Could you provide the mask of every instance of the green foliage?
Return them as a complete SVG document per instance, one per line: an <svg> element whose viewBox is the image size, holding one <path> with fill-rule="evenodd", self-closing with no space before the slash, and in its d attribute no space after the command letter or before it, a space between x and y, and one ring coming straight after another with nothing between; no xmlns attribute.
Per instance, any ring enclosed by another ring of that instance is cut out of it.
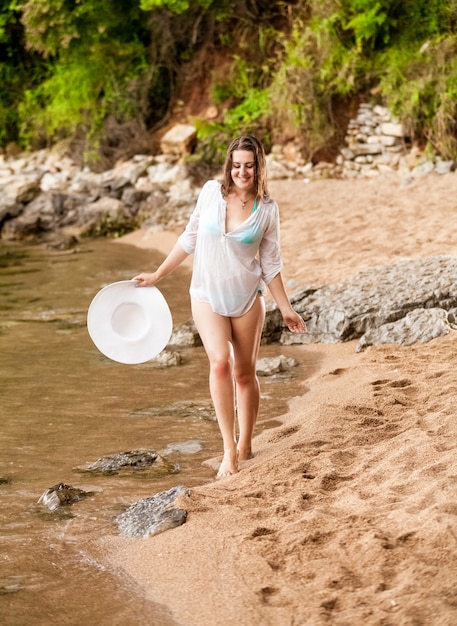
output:
<svg viewBox="0 0 457 626"><path fill-rule="evenodd" d="M367 94L375 87L378 95L405 123L417 139L426 138L446 157L456 156L455 57L456 48L454 31L457 19L457 1L447 2L443 0L406 0L400 3L396 0L360 0L326 1L312 0L300 4L294 14L290 31L283 38L282 52L272 77L270 88L273 117L283 132L301 137L305 151L309 156L330 142L334 133L333 106L341 98Z"/></svg>
<svg viewBox="0 0 457 626"><path fill-rule="evenodd" d="M203 139L213 133L217 133L225 144L235 135L257 132L263 135L267 127L267 119L270 113L269 94L267 90L259 90L251 88L245 92L245 96L241 103L237 106L226 110L222 122L210 122L205 124L200 122L197 126L197 134L199 139Z"/></svg>
<svg viewBox="0 0 457 626"><path fill-rule="evenodd" d="M257 134L268 146L271 136L271 97L269 88L278 42L279 33L271 25L262 23L255 26L243 23L237 30L221 34L220 41L231 50L236 49L232 54L233 63L223 77L213 78L211 95L215 103L223 106L224 110L221 122L197 123L197 134L199 141L199 152L208 162L220 165L224 159L227 146L234 136L249 133Z"/></svg>
<svg viewBox="0 0 457 626"><path fill-rule="evenodd" d="M257 128L261 127L264 119L270 115L269 94L267 90L261 90L252 88L246 90L244 99L239 105L226 111L224 118L224 123L230 134L243 134L254 131Z"/></svg>
<svg viewBox="0 0 457 626"><path fill-rule="evenodd" d="M361 89L368 70L367 64L360 63L355 47L346 47L338 34L333 16L324 17L315 16L305 23L300 17L296 19L290 32L282 37L282 53L269 87L272 115L277 127L276 134L284 138L301 137L303 150L308 159L332 140L335 131L332 116L332 103L335 98L354 94Z"/></svg>
<svg viewBox="0 0 457 626"><path fill-rule="evenodd" d="M381 2L371 3L362 0L354 3L354 9L358 9L357 5L362 5L357 12L344 26L347 31L352 29L358 50L361 52L367 43L373 50L380 42L382 46L388 44L390 39L389 26L387 7L383 7Z"/></svg>
<svg viewBox="0 0 457 626"><path fill-rule="evenodd" d="M40 53L45 57L53 57L61 59L70 59L76 50L84 50L87 54L91 54L93 46L112 43L116 46L141 40L146 45L149 41L149 34L144 21L144 16L137 3L126 0L74 0L26 0L22 5L22 20L26 33L26 47Z"/></svg>
<svg viewBox="0 0 457 626"><path fill-rule="evenodd" d="M14 27L18 22L18 13L19 9L18 4L18 0L13 0L5 6L0 6L0 45L1 45L6 47L5 51L8 55L12 53L11 28Z"/></svg>
<svg viewBox="0 0 457 626"><path fill-rule="evenodd" d="M149 32L144 23L143 14L139 7L126 0L106 0L102 2L87 0L29 0L25 2L15 1L10 4L8 12L0 12L0 44L9 45L13 62L0 66L0 77L5 88L0 94L0 143L19 138L22 144L33 148L82 131L89 141L89 150L96 150L103 136L103 124L109 115L119 121L147 117L150 105L147 95L158 74L148 66L146 50L149 43ZM16 76L18 68L24 70Z"/></svg>
<svg viewBox="0 0 457 626"><path fill-rule="evenodd" d="M141 107L141 94L138 87L142 77L148 71L142 52L143 48L133 45L116 48L111 44L108 51L102 46L94 47L92 55L86 59L82 59L75 55L70 63L55 63L49 77L33 89L25 91L24 98L18 108L22 120L21 135L30 146L35 144L40 140L56 140L74 135L80 127L85 128L88 137L96 145L103 131L103 123L107 116L112 115L117 121L125 121L139 115Z"/></svg>
<svg viewBox="0 0 457 626"><path fill-rule="evenodd" d="M18 136L18 129L19 119L16 108L17 100L22 91L22 85L30 80L28 75L30 71L28 56L23 47L23 30L20 23L20 13L17 2L12 1L0 7L0 57L2 61L0 65L0 145L5 145L10 141L15 141Z"/></svg>
<svg viewBox="0 0 457 626"><path fill-rule="evenodd" d="M217 122L197 122L200 155L215 166L222 160L227 142L236 134L254 132L267 141L296 138L309 158L335 140L335 110L340 101L373 97L386 104L409 129L414 139L427 143L447 158L457 158L457 0L233 0L8 0L0 8L0 146L14 139L30 147L49 144L64 137L85 136L93 152L103 143L108 119L121 124L134 120L146 129L166 118L178 98L186 99L184 73L204 59L204 65L197 74L202 86L202 101L209 93L221 112Z"/></svg>
<svg viewBox="0 0 457 626"><path fill-rule="evenodd" d="M420 48L394 56L392 51L389 56L390 67L381 80L381 88L387 102L392 111L402 118L413 138L425 138L435 150L445 158L457 158L457 36L444 39L428 42Z"/></svg>
<svg viewBox="0 0 457 626"><path fill-rule="evenodd" d="M189 0L140 0L140 6L142 10L149 11L158 8L163 8L168 9L173 12L179 14L183 13L191 8L192 2ZM213 3L213 0L197 0L199 1L192 4L197 4L207 10Z"/></svg>

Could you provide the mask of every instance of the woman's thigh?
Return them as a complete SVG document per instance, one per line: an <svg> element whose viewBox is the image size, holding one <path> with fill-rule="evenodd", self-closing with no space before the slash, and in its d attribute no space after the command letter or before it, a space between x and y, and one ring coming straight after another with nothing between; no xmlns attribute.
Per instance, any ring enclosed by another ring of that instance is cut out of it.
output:
<svg viewBox="0 0 457 626"><path fill-rule="evenodd" d="M260 341L265 319L265 307L264 298L259 295L250 310L242 316L231 318L232 334L232 342L234 350L235 362L235 371L242 373L255 370L256 362L260 345Z"/></svg>
<svg viewBox="0 0 457 626"><path fill-rule="evenodd" d="M222 316L214 312L209 304L191 299L192 314L193 318L206 352L210 360L225 359L229 358L231 354L232 330L231 322L230 318Z"/></svg>

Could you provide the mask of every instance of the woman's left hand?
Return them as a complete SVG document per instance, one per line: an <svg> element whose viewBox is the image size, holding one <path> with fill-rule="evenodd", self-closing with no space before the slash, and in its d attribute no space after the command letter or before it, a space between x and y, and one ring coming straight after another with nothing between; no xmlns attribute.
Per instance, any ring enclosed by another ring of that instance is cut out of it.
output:
<svg viewBox="0 0 457 626"><path fill-rule="evenodd" d="M302 317L296 312L292 308L291 311L287 313L283 314L283 319L290 331L295 333L308 332L306 324Z"/></svg>

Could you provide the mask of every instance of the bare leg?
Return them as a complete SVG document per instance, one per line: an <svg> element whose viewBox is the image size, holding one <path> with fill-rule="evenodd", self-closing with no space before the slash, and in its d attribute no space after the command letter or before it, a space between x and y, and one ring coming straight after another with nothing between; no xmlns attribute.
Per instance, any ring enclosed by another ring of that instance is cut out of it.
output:
<svg viewBox="0 0 457 626"><path fill-rule="evenodd" d="M252 458L252 438L258 414L260 399L260 392L258 379L256 373L256 364L265 317L265 306L263 297L259 295L248 313L238 318L231 318L234 353L235 360L234 367L236 386L237 413L239 430L238 449L238 459L242 461Z"/></svg>
<svg viewBox="0 0 457 626"><path fill-rule="evenodd" d="M224 456L217 475L219 478L233 474L238 471L237 462L237 454L235 436L235 398L233 372L233 362L231 342L232 338L231 318L221 316L213 312L209 304L196 301L192 299L192 314L209 360L210 368L209 382L210 386L210 391L223 441L224 451Z"/></svg>

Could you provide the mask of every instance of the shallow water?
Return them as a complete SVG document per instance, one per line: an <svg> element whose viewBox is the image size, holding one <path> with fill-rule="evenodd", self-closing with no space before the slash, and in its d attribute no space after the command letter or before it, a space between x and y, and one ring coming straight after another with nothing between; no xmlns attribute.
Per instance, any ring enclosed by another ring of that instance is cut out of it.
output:
<svg viewBox="0 0 457 626"><path fill-rule="evenodd" d="M198 407L210 407L207 380L208 366L202 348L181 349L184 363L178 367L160 369L149 363L133 366L114 363L99 353L89 338L86 327L86 311L94 295L104 284L130 278L141 270L156 266L161 254L107 241L90 241L64 253L39 246L28 247L0 245L0 534L2 546L0 557L0 623L5 626L96 623L100 625L173 625L165 610L147 600L135 584L91 558L91 543L102 535L118 533L111 519L131 503L177 485L195 486L213 480L215 473L201 462L219 454L222 447L216 422L199 418L197 409L176 414L167 407L175 403L192 401ZM168 460L180 467L179 473L159 478L143 470L124 475L92 476L76 470L108 454L137 449L165 450L179 442L198 441L202 449L189 455L175 451L167 453ZM286 398L296 394L301 367L297 367L290 382L262 381L262 405L257 433L287 409ZM72 505L65 514L49 514L36 504L45 489L62 482L93 492L92 496ZM175 327L189 318L188 271L179 269L160 286L173 314ZM261 356L293 355L294 348L262 347Z"/></svg>

